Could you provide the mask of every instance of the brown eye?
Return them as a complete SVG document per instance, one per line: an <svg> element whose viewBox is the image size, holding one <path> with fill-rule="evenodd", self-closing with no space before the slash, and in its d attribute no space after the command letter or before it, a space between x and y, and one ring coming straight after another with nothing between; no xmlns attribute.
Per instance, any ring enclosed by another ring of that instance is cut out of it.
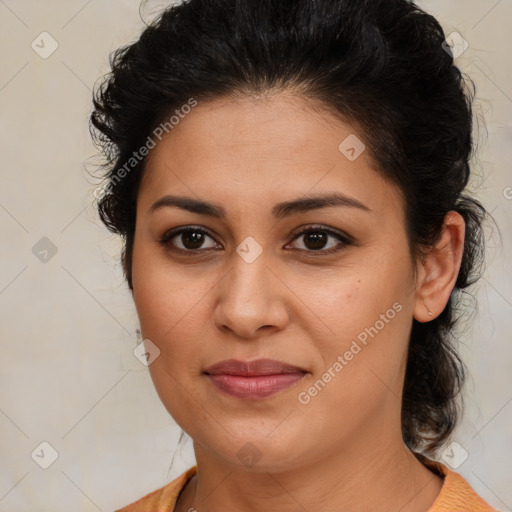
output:
<svg viewBox="0 0 512 512"><path fill-rule="evenodd" d="M180 239L182 243L186 249L199 249L204 242L205 235L202 232L189 230L181 233L181 237Z"/></svg>
<svg viewBox="0 0 512 512"><path fill-rule="evenodd" d="M328 240L329 236L324 232L317 231L315 232L309 232L303 235L304 237L304 245L309 249L316 250L324 248Z"/></svg>
<svg viewBox="0 0 512 512"><path fill-rule="evenodd" d="M302 247L298 246L298 250L310 252L331 253L340 250L347 246L353 244L349 238L331 230L321 227L309 227L298 233L293 241L303 239Z"/></svg>
<svg viewBox="0 0 512 512"><path fill-rule="evenodd" d="M213 239L205 230L192 227L187 227L171 231L165 234L163 238L158 242L164 246L168 246L173 250L181 251L191 253L214 248L218 245L214 242L213 245L205 247L203 245L207 239Z"/></svg>

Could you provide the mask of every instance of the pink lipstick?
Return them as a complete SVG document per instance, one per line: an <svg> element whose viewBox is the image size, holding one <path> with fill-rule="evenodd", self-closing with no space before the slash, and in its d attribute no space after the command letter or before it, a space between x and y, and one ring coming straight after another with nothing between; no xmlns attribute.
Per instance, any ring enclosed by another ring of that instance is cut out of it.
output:
<svg viewBox="0 0 512 512"><path fill-rule="evenodd" d="M205 372L211 382L221 391L233 397L245 399L260 399L270 396L293 385L302 379L307 372L299 367L269 359L263 359L247 362L232 359L222 361L208 368Z"/></svg>

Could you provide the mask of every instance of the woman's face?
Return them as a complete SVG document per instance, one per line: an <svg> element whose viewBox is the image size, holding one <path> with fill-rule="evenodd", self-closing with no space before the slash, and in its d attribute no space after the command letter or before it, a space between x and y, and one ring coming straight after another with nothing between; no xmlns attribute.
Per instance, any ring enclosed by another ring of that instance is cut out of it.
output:
<svg viewBox="0 0 512 512"><path fill-rule="evenodd" d="M270 98L244 98L237 101L218 100L199 104L151 149L139 193L133 256L133 295L149 353L157 356L150 365L151 376L162 402L179 425L194 439L196 454L255 471L279 470L324 460L336 450L366 452L374 458L373 446L401 438L400 421L401 391L415 299L413 266L406 237L403 200L398 188L380 177L372 167L368 150L363 150L364 136L347 125L286 92ZM205 372L215 364L230 359L247 362L266 358L297 367L295 372L268 377L283 370L267 367L267 377L227 376L233 366L213 377ZM194 201L180 207L168 197ZM179 234L169 233L177 228L190 230Z"/></svg>

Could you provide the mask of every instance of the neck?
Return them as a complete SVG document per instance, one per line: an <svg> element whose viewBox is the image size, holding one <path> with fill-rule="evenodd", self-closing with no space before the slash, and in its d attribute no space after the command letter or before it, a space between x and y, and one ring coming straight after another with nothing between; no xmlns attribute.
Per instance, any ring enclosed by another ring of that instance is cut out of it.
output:
<svg viewBox="0 0 512 512"><path fill-rule="evenodd" d="M336 452L332 451L315 464L302 465L290 464L290 470L275 472L256 472L252 469L236 467L212 457L199 446L194 444L198 471L181 494L175 509L180 512L195 510L202 512L212 512L216 510L243 510L249 512L278 509L282 512L294 512L298 510L311 510L355 512L374 510L385 512L427 512L441 491L443 480L421 464L400 440L386 444L376 435L372 444L359 445L355 443Z"/></svg>

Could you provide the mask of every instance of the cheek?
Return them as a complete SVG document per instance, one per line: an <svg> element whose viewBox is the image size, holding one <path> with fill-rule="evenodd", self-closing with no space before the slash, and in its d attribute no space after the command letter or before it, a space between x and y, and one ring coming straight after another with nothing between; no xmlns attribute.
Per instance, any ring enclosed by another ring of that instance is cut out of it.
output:
<svg viewBox="0 0 512 512"><path fill-rule="evenodd" d="M335 269L329 273L313 275L307 274L296 278L301 285L296 287L297 295L308 307L310 313L307 318L321 320L327 339L344 343L376 324L379 332L390 331L389 325L400 322L398 309L403 310L405 302L411 300L406 297L408 292L405 279L398 273L386 268L386 263L381 261L380 270L364 265L343 269ZM316 334L320 334L319 326ZM338 349L340 343L335 343ZM364 340L364 334L360 337Z"/></svg>
<svg viewBox="0 0 512 512"><path fill-rule="evenodd" d="M315 431L329 432L332 438L346 439L355 435L357 431L386 409L396 410L400 405L400 396L404 373L410 323L404 298L390 285L377 287L373 279L361 278L339 283L345 286L332 286L326 289L329 300L322 302L316 297L313 303L324 324L336 334L322 336L319 331L310 333L321 358L321 364L317 366L315 376L297 391L299 407Z"/></svg>
<svg viewBox="0 0 512 512"><path fill-rule="evenodd" d="M133 284L133 296L140 322L143 336L153 339L156 344L163 344L164 340L173 339L185 326L196 325L194 321L202 305L201 300L207 293L212 284L203 272L193 272L189 269L185 271L178 265L170 265L164 251L148 247L149 244L134 244L132 272Z"/></svg>
<svg viewBox="0 0 512 512"><path fill-rule="evenodd" d="M169 279L165 280L158 279L154 283L149 280L134 293L134 300L140 322L142 336L151 340L160 350L159 363L165 363L167 368L174 372L184 373L194 371L194 366L199 364L198 350L205 341L205 321L212 316L205 311L206 301L202 301L209 288L183 286L183 290Z"/></svg>
<svg viewBox="0 0 512 512"><path fill-rule="evenodd" d="M322 367L317 368L320 378L319 388L329 406L344 405L357 409L363 400L376 405L377 396L388 393L391 388L396 395L400 393L411 323L410 300L406 269L401 273L391 270L395 267L383 258L379 266L363 266L359 269L353 268L339 274L336 280L325 276L316 280L314 288L304 282L304 295L308 292L308 303L315 314L322 322L309 334L321 356Z"/></svg>
<svg viewBox="0 0 512 512"><path fill-rule="evenodd" d="M192 400L195 379L199 373L198 342L203 339L201 332L206 314L203 309L205 303L201 301L211 286L204 280L187 277L175 268L171 270L148 251L134 249L133 274L133 297L140 323L142 336L155 344L159 351L159 355L148 367L156 391L163 405L176 422L189 432L193 423L200 420L207 422L207 417L201 418L203 411L197 407L197 398ZM190 422L190 416L194 417L194 422Z"/></svg>

